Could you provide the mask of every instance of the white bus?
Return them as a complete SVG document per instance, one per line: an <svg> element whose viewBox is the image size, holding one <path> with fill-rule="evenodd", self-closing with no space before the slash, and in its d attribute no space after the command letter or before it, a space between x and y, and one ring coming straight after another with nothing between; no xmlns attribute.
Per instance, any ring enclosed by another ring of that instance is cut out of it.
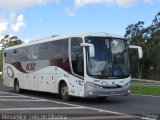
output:
<svg viewBox="0 0 160 120"><path fill-rule="evenodd" d="M85 97L89 97L106 98L107 96L122 95L128 95L129 91L131 78L129 61L127 40L122 37L115 35L104 33L82 33L78 34L74 34L62 36L53 36L41 39L33 42L12 47L6 48L4 52L3 81L5 86L14 87L15 91L19 92L23 89L55 93L59 94L63 100L69 100L70 96ZM135 46L129 46L132 48L138 48L139 53L139 57L142 57L142 52L141 47Z"/></svg>

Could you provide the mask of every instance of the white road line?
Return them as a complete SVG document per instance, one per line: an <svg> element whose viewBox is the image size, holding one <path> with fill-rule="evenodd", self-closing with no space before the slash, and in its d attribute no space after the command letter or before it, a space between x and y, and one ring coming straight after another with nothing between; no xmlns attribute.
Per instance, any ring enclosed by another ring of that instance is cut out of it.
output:
<svg viewBox="0 0 160 120"><path fill-rule="evenodd" d="M0 98L8 98L21 97L27 97L25 96L0 96Z"/></svg>
<svg viewBox="0 0 160 120"><path fill-rule="evenodd" d="M118 112L117 112L106 110L96 108L90 107L84 107L87 109L94 110L100 112L105 112L113 114L124 115L126 114Z"/></svg>
<svg viewBox="0 0 160 120"><path fill-rule="evenodd" d="M39 108L1 108L0 111L19 111L24 110L22 111L35 110L63 110L76 109L85 109L85 107L41 107Z"/></svg>
<svg viewBox="0 0 160 120"><path fill-rule="evenodd" d="M110 120L115 119L128 119L132 117L129 115L121 116L123 115L119 116L121 115L115 116L106 116L108 115L104 116L105 115L101 116L88 116L82 117L84 116L78 117L72 117L74 118L71 117L68 119L73 120L99 120L97 119L103 120L101 119L105 120L109 120L108 119ZM135 117L137 116L133 117L131 118L141 118L139 117Z"/></svg>
<svg viewBox="0 0 160 120"><path fill-rule="evenodd" d="M17 102L15 101L20 102L20 101L23 102L29 102L27 101L31 102L29 101L33 102L31 101L35 102L33 101L38 102L48 101L46 100L38 100L26 99L0 99L0 101L9 102L11 101L12 103L12 101Z"/></svg>
<svg viewBox="0 0 160 120"><path fill-rule="evenodd" d="M3 95L7 93L5 93L0 93L0 95Z"/></svg>
<svg viewBox="0 0 160 120"><path fill-rule="evenodd" d="M12 93L4 92L0 91L0 95L14 95L14 93ZM16 95L18 95L17 93Z"/></svg>
<svg viewBox="0 0 160 120"><path fill-rule="evenodd" d="M7 93L8 93L12 95L17 95L21 97L22 96L27 97L33 99L45 100L49 102L53 102L54 103L67 105L72 106L79 107L83 107L78 105L68 103L62 102L51 100L44 99L36 97L26 96L28 95L22 95L14 93L11 93L2 91L0 92Z"/></svg>
<svg viewBox="0 0 160 120"><path fill-rule="evenodd" d="M16 93L11 93L9 94L16 95L23 96L34 99L45 100L49 102L53 102L54 103L67 105L71 106L80 107L88 109L97 111L101 112L105 112L109 113L114 114L126 115L126 114L118 112L111 111L107 110L99 109L91 107L82 106L74 104L62 102L49 100L45 99L38 98L36 97L32 97L24 95L14 94ZM1 92L6 93L10 93L8 92L0 91Z"/></svg>
<svg viewBox="0 0 160 120"><path fill-rule="evenodd" d="M160 96L147 95L137 94L130 94L134 96L138 96L149 97L154 97L159 98Z"/></svg>

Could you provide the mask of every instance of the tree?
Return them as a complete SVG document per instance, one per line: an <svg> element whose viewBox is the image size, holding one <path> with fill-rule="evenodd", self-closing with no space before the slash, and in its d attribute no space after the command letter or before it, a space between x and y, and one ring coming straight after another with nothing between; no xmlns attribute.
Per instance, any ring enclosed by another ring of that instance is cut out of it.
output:
<svg viewBox="0 0 160 120"><path fill-rule="evenodd" d="M147 57L146 55L147 59L148 59L152 62L151 63L147 70L146 69L146 73L150 75L149 78L156 79L160 79L160 63L159 65L160 61L160 51L159 53L160 47L160 11L154 18L151 25L145 29L149 32L146 32L146 33L148 37L147 46L148 49L146 51Z"/></svg>
<svg viewBox="0 0 160 120"><path fill-rule="evenodd" d="M18 37L16 36L12 36L10 37L9 35L5 35L3 39L1 41L2 47L5 48L18 45L21 44L22 44L22 40L18 39Z"/></svg>
<svg viewBox="0 0 160 120"><path fill-rule="evenodd" d="M1 51L0 49L0 71L2 71L3 63L3 50L8 47L15 46L21 44L22 44L22 40L18 39L18 37L17 36L13 36L5 35L3 39L1 41L0 39L0 43L1 43L3 48L2 49Z"/></svg>
<svg viewBox="0 0 160 120"><path fill-rule="evenodd" d="M154 18L152 22L152 24L145 28L144 27L144 22L142 21L137 22L139 23L129 25L126 29L126 32L125 37L130 41L130 45L131 44L142 46L144 54L144 56L142 60L140 61L138 61L136 55L131 51L130 53L132 57L131 58L131 65L132 71L131 71L134 76L135 77L140 78L153 79L160 80L160 51L159 53L160 47L160 11Z"/></svg>
<svg viewBox="0 0 160 120"><path fill-rule="evenodd" d="M144 22L142 21L137 22L139 23L129 25L126 29L126 32L125 37L129 40L130 44L135 45L143 46L141 47L143 48L145 47L145 43L143 37L144 29L143 24L144 26ZM130 61L132 65L131 68L131 72L134 78L135 77L140 79L142 77L143 73L143 62L138 59L138 53L134 50L130 50L130 56L132 56L132 59Z"/></svg>

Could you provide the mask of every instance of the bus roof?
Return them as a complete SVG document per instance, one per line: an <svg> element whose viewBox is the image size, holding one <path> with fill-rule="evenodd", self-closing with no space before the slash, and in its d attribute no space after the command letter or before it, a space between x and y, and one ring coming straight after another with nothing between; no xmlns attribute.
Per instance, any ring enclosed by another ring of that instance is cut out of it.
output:
<svg viewBox="0 0 160 120"><path fill-rule="evenodd" d="M33 45L46 42L57 40L68 38L73 37L83 37L81 38L86 37L93 37L91 36L96 37L111 37L124 39L124 37L117 35L104 32L86 32L82 33L75 33L63 35L52 35L47 37L43 37L43 38L32 41L28 43L15 46L6 48L5 50L14 49L27 46Z"/></svg>

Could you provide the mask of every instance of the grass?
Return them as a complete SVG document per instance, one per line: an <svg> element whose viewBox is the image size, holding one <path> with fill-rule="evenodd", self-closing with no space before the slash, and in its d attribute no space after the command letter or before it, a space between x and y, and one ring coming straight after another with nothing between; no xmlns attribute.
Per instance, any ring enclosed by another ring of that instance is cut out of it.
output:
<svg viewBox="0 0 160 120"><path fill-rule="evenodd" d="M137 85L132 85L131 88L131 93L134 94L138 94L149 95L160 96L160 87L158 86L151 86Z"/></svg>

